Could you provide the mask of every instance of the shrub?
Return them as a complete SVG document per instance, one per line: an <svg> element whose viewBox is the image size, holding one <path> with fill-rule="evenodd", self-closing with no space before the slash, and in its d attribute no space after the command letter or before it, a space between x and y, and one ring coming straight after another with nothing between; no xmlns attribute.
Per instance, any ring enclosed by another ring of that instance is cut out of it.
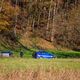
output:
<svg viewBox="0 0 80 80"><path fill-rule="evenodd" d="M59 58L80 58L80 52L72 51L48 51L56 55L58 59Z"/></svg>

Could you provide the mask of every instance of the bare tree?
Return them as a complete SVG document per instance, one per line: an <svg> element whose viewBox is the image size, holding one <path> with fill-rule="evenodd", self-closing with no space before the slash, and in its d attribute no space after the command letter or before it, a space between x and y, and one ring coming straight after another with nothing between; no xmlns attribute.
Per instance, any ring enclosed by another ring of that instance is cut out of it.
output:
<svg viewBox="0 0 80 80"><path fill-rule="evenodd" d="M3 5L4 0L1 0L0 3L1 3L0 6L1 4L0 9L0 13L2 11Z"/></svg>
<svg viewBox="0 0 80 80"><path fill-rule="evenodd" d="M46 37L48 37L49 33L50 22L51 18L51 14L52 10L53 0L51 0L50 3L48 16L48 20L46 30Z"/></svg>

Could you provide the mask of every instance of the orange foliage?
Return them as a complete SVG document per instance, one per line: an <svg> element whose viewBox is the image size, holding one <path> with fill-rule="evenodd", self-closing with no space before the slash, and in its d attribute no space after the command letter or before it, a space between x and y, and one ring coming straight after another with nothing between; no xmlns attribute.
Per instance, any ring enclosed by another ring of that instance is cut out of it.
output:
<svg viewBox="0 0 80 80"><path fill-rule="evenodd" d="M0 14L0 30L7 29L8 29L8 25L10 29L10 26L12 23L13 22L12 19L13 18L17 15L19 14L20 10L18 6L13 7L10 2L6 2L5 0L2 6L2 10Z"/></svg>

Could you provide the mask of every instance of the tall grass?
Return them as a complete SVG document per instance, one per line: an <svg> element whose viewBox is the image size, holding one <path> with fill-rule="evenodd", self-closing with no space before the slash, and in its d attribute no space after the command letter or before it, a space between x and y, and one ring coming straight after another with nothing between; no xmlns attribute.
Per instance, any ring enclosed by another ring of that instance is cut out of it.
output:
<svg viewBox="0 0 80 80"><path fill-rule="evenodd" d="M49 60L45 59L31 59L21 58L23 59L19 58L4 58L0 59L0 80L80 80L80 59L53 59Z"/></svg>
<svg viewBox="0 0 80 80"><path fill-rule="evenodd" d="M69 70L69 69L57 70L59 69L55 70L51 68L50 68L47 70L45 70L41 68L37 68L36 70L31 70L31 69L23 71L18 70L14 71L11 72L6 74L7 75L0 76L0 80L80 80L80 71L74 70Z"/></svg>

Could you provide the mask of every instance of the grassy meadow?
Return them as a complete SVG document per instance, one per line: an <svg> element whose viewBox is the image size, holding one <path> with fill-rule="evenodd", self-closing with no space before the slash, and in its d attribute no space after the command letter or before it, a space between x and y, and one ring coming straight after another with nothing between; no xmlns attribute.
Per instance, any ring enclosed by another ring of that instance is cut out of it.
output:
<svg viewBox="0 0 80 80"><path fill-rule="evenodd" d="M25 58L0 58L0 80L80 80L80 59L52 59L46 60L48 59L37 59L27 58L29 59Z"/></svg>

